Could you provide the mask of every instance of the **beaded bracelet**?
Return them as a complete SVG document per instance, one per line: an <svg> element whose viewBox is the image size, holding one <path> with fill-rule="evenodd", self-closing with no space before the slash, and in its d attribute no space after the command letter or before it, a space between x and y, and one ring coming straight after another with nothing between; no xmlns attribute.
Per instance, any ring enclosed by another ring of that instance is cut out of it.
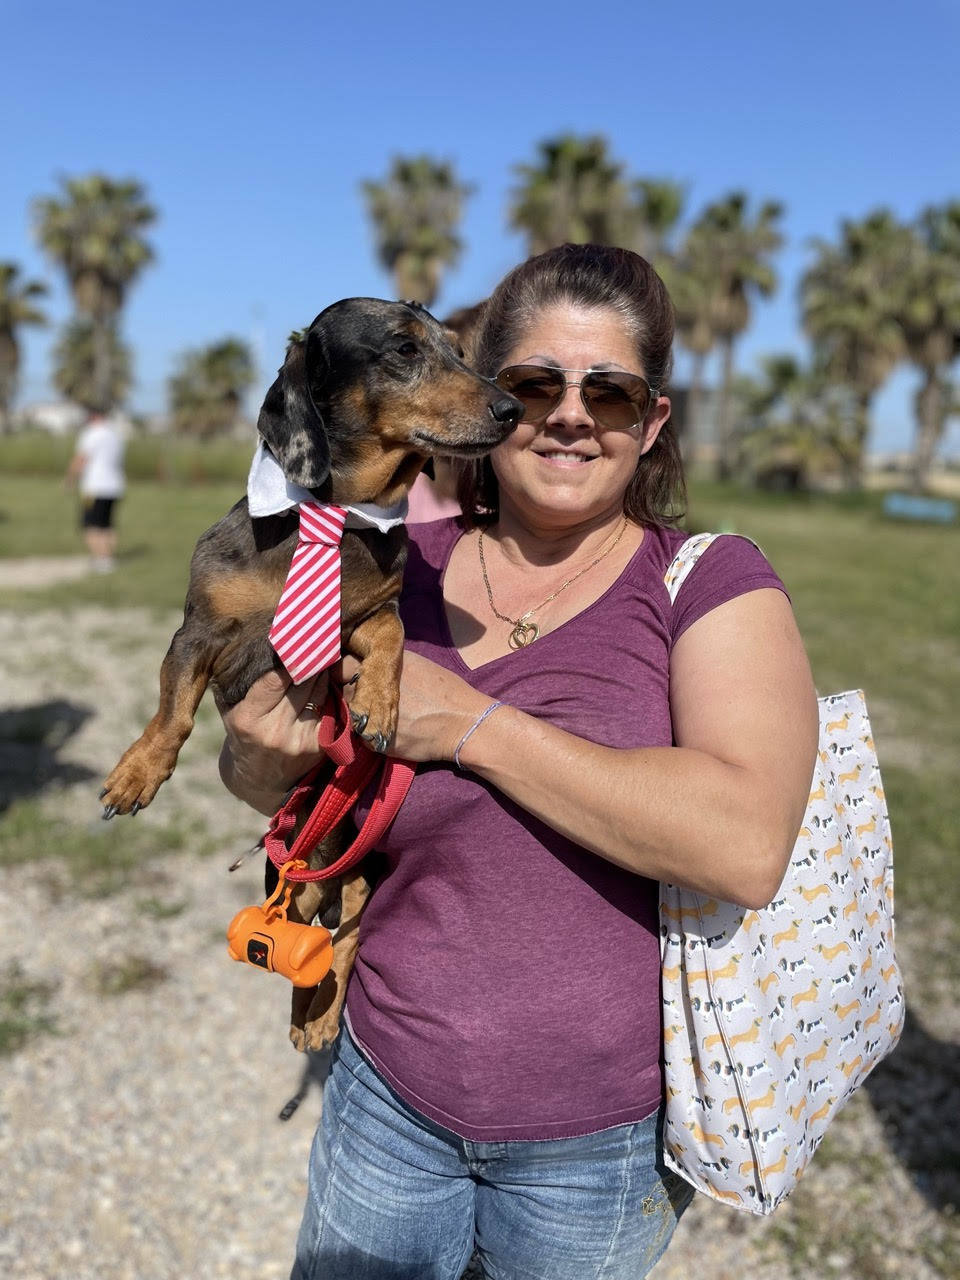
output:
<svg viewBox="0 0 960 1280"><path fill-rule="evenodd" d="M460 740L453 754L453 760L457 768L462 768L459 756L461 749L470 737L479 727L492 713L505 704L500 701L494 701L480 714L473 724L469 727Z"/></svg>

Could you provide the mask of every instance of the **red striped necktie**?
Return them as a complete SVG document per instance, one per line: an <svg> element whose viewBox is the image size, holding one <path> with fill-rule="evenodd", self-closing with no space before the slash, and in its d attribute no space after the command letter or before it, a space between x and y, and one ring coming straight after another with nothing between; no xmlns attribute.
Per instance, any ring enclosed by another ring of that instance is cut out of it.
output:
<svg viewBox="0 0 960 1280"><path fill-rule="evenodd" d="M341 611L340 602L340 544L347 511L343 508L329 504L302 502L299 506L299 539L269 633L270 642L297 686L334 663L340 656Z"/></svg>

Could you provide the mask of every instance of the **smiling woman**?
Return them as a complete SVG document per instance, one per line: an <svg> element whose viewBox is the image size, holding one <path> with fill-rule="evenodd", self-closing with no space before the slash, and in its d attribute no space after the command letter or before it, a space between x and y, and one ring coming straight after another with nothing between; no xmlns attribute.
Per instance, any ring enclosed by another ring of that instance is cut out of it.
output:
<svg viewBox="0 0 960 1280"><path fill-rule="evenodd" d="M673 526L684 488L667 393L673 326L670 298L650 264L623 249L568 245L531 259L506 276L487 304L475 346L477 370L516 395L526 410L518 427L467 475L461 488L464 515L414 527L401 603L406 635L399 726L390 752L424 764L380 848L388 869L362 916L359 948L314 1150L294 1277L458 1277L475 1247L486 1276L576 1280L647 1275L693 1192L663 1166L661 1036L657 880L666 880L750 907L774 896L801 821L815 751L817 708L809 671L783 584L753 544L733 536L715 541L672 603L663 579L686 536ZM262 794L249 780L270 777L278 794L318 759L282 683L273 679L228 714L225 778L240 794Z"/></svg>
<svg viewBox="0 0 960 1280"><path fill-rule="evenodd" d="M571 246L531 260L509 275L490 299L475 344L477 369L523 400L526 410L521 428L526 432L570 419L572 386L579 390L581 421L591 422L608 448L616 448L614 432L627 431L647 461L629 477L623 496L623 511L638 523L674 523L684 500L682 467L670 420L670 400L663 394L672 367L673 308L663 283L646 260L624 251L593 246ZM467 471L461 486L461 501L469 523L492 523L499 509L500 486L495 475L496 460L489 456ZM583 438L579 451L585 457L602 448ZM543 365L536 376L517 367ZM563 375L582 372L579 383ZM601 371L612 376L600 381Z"/></svg>
<svg viewBox="0 0 960 1280"><path fill-rule="evenodd" d="M523 513L523 520L544 520L549 527L621 520L625 495L642 456L654 446L670 412L670 400L651 396L642 374L630 371L638 356L618 314L606 309L585 309L569 304L551 307L525 329L521 340L505 355L507 367L498 374L498 383L510 385L514 368L540 364L554 371L560 385L547 402L530 411L531 387L544 387L544 379L521 378L518 389L526 410L520 425L490 462L501 494L500 518L509 522L508 505ZM618 401L614 382L585 383L587 379L601 379L600 366L609 377L632 376L643 390L636 404L624 393ZM563 369L589 370L580 382L565 380Z"/></svg>

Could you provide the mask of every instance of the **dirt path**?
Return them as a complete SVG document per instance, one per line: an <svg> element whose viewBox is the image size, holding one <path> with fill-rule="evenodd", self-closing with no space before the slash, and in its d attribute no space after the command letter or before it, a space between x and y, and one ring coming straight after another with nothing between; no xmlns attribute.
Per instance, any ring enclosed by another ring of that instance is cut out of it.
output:
<svg viewBox="0 0 960 1280"><path fill-rule="evenodd" d="M136 863L118 893L89 900L78 895L62 862L47 861L40 875L8 871L0 891L0 970L12 985L45 987L40 1012L56 1026L5 1059L0 1122L0 1273L14 1280L278 1280L287 1275L304 1191L304 1171L321 1095L314 1085L288 1124L276 1115L300 1084L305 1063L285 1041L286 990L280 980L234 964L226 957L223 930L235 909L259 897L261 867L253 859L232 877L226 865L260 833L261 821L227 796L216 777L217 720L207 707L172 779L153 806L126 828L147 853L153 840L168 847L175 826L183 848ZM947 1115L960 1113L950 1082L960 1024L953 994L920 977L956 938L946 926L902 919L899 940L913 1017L904 1049L840 1117L796 1194L772 1220L747 1219L700 1199L686 1216L655 1280L791 1280L793 1276L913 1280L960 1274L960 1247L954 1221L938 1210L957 1193L957 1166L941 1138ZM176 620L158 624L144 612L82 608L69 614L35 613L0 617L0 668L5 674L0 716L8 726L7 756L0 763L23 851L49 855L51 823L70 821L78 843L101 830L95 784L150 716L159 662Z"/></svg>
<svg viewBox="0 0 960 1280"><path fill-rule="evenodd" d="M29 557L18 559L0 560L0 589L21 589L54 586L62 582L71 581L88 576L92 573L90 558L85 556L64 556L60 557Z"/></svg>

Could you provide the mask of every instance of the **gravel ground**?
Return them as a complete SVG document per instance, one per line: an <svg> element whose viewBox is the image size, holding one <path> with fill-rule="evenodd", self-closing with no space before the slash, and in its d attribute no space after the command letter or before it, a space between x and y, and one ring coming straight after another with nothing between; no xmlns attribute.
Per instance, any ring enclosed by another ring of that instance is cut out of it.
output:
<svg viewBox="0 0 960 1280"><path fill-rule="evenodd" d="M222 933L234 910L260 896L259 858L228 876L228 862L260 833L261 820L225 795L216 777L217 721L206 710L174 776L138 823L150 833L177 816L212 850L201 857L187 849L140 863L119 892L92 900L79 897L55 859L26 875L27 856L45 850L43 820L66 814L83 829L98 827L97 782L149 717L160 658L175 624L141 612L84 608L65 617L41 613L0 617L0 661L5 687L0 715L49 716L53 728L44 743L18 741L1 759L9 794L39 795L42 819L22 868L4 881L0 908L12 926L0 931L0 966L8 981L48 984L42 1012L56 1024L5 1059L0 1119L0 1274L15 1280L270 1280L287 1276L304 1192L307 1155L320 1104L319 1085L286 1041L287 988L280 979L229 962ZM912 1016L903 1044L841 1115L794 1197L771 1220L752 1220L699 1198L684 1219L655 1280L823 1277L912 1280L960 1275L960 1238L954 1213L960 1179L960 1146L945 1117L960 1118L957 1054L960 1020L949 984L937 979L937 953L957 946L955 928L902 918L898 938ZM103 973L129 970L126 990L106 995ZM307 1095L288 1123L277 1112L306 1081Z"/></svg>

